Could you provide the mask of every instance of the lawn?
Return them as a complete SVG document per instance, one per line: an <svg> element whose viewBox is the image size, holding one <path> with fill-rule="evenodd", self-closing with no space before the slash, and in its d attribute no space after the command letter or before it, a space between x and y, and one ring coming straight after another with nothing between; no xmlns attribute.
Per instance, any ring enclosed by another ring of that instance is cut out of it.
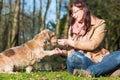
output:
<svg viewBox="0 0 120 80"><path fill-rule="evenodd" d="M36 71L32 72L28 74L24 72L23 72L16 74L0 74L0 80L120 80L119 78L115 77L106 77L92 78L77 77L76 77L70 74L66 71L41 71L37 72L39 71Z"/></svg>

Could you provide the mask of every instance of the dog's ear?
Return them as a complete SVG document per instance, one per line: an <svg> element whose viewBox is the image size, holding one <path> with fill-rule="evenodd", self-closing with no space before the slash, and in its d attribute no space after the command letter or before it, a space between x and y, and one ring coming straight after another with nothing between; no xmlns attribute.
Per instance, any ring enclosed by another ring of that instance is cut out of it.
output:
<svg viewBox="0 0 120 80"><path fill-rule="evenodd" d="M55 32L53 32L48 29L46 29L42 31L34 37L35 40L39 40L44 39L45 40L49 39L56 34L53 33Z"/></svg>
<svg viewBox="0 0 120 80"><path fill-rule="evenodd" d="M49 37L51 37L55 36L55 32L52 31L48 29L47 28Z"/></svg>

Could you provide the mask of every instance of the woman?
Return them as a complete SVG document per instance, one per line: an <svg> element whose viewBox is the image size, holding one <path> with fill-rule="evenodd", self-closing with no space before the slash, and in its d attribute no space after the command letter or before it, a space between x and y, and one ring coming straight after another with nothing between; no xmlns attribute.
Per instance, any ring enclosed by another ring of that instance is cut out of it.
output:
<svg viewBox="0 0 120 80"><path fill-rule="evenodd" d="M59 48L54 49L55 53L57 54L66 55L67 57L67 68L70 73L75 74L81 74L81 72L84 76L88 75L97 76L104 75L104 74L112 72L116 70L120 67L120 51L112 52L114 53L109 54L109 51L105 49L102 47L102 43L104 39L106 31L105 28L105 21L96 17L92 14L90 12L85 3L81 1L79 1L72 3L69 10L70 18L70 25L68 33L68 39L58 39L58 44L62 46L67 46L71 47L69 48L70 50L68 51L59 49ZM84 70L79 70L82 69Z"/></svg>

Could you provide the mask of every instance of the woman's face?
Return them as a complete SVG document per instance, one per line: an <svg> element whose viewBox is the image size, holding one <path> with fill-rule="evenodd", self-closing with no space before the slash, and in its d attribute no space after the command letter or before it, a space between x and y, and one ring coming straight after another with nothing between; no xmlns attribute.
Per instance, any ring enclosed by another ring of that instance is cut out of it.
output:
<svg viewBox="0 0 120 80"><path fill-rule="evenodd" d="M83 18L84 12L83 10L75 6L73 6L72 9L73 13L72 11L72 17L78 21L79 21Z"/></svg>

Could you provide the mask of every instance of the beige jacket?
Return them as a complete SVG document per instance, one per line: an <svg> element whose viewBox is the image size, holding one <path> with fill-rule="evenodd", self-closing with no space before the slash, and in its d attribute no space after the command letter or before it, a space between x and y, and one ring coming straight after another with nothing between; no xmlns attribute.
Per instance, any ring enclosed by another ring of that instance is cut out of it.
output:
<svg viewBox="0 0 120 80"><path fill-rule="evenodd" d="M83 50L86 56L92 60L92 61L96 63L101 61L105 55L109 54L109 51L103 48L102 47L102 43L105 36L106 31L105 28L105 21L101 19L99 19L96 17L92 15L91 16L91 27L90 31L85 34L84 36L76 37L76 40L73 41L75 41L74 44L74 48L77 49ZM68 36L69 40L70 39L74 37L69 34L72 34L71 30L71 26L69 29Z"/></svg>

